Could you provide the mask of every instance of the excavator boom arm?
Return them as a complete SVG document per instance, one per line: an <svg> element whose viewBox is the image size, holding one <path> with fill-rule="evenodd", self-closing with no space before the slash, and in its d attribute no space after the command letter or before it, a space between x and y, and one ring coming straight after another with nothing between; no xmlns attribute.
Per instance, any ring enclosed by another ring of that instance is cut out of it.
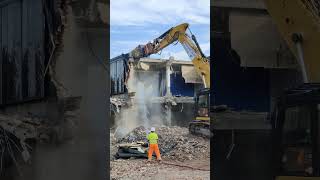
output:
<svg viewBox="0 0 320 180"><path fill-rule="evenodd" d="M192 61L196 70L203 80L205 88L210 88L210 66L209 61L203 54L194 36L192 34L192 39L187 35L186 31L189 25L186 23L184 23L170 29L160 36L158 38L154 39L152 43L150 42L145 45L140 45L132 51L130 52L130 56L135 59L139 59L143 57L146 57L152 54L158 53L169 45L177 41L181 43L183 47Z"/></svg>
<svg viewBox="0 0 320 180"><path fill-rule="evenodd" d="M319 71L320 63L319 59L320 55L319 47L320 37L320 2L316 0L264 0L268 11L278 28L282 36L286 41L289 47L298 60L303 76L305 83L320 83L320 75Z"/></svg>

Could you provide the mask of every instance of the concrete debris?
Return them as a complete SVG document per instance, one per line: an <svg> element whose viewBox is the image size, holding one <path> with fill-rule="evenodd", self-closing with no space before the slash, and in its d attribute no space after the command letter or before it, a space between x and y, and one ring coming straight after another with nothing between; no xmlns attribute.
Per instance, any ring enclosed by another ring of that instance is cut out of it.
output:
<svg viewBox="0 0 320 180"><path fill-rule="evenodd" d="M145 141L146 143L146 133L147 129L145 127L141 126L136 128L135 129L123 138L118 140L117 143L131 143L139 141Z"/></svg>
<svg viewBox="0 0 320 180"><path fill-rule="evenodd" d="M5 168L6 169L8 166L8 159L10 159L9 161L14 163L16 166L19 174L20 174L20 170L17 161L16 152L18 151L22 152L21 154L24 160L27 161L28 161L30 156L28 150L23 148L27 147L21 144L18 139L9 132L4 129L1 126L0 128L0 150L1 154L0 159L1 164L0 169L1 174Z"/></svg>
<svg viewBox="0 0 320 180"><path fill-rule="evenodd" d="M150 101L154 103L159 103L170 104L174 106L178 104L179 103L193 103L195 102L193 97L179 96L181 97L171 96L164 96L162 97L152 97Z"/></svg>
<svg viewBox="0 0 320 180"><path fill-rule="evenodd" d="M20 118L16 116L12 116L0 114L0 126L4 129L15 135L20 139L23 141L26 139L35 138L37 135L36 131L36 127L39 127L41 122L40 121L39 119L35 118L34 122L33 120L32 122L31 118Z"/></svg>
<svg viewBox="0 0 320 180"><path fill-rule="evenodd" d="M119 113L120 113L120 108L127 105L128 102L129 101L123 98L115 97L111 97L110 100L111 105L112 105L114 106L111 106L111 108L114 112Z"/></svg>
<svg viewBox="0 0 320 180"><path fill-rule="evenodd" d="M124 99L117 98L111 97L110 100L111 103L117 106L123 106L127 104L127 101Z"/></svg>
<svg viewBox="0 0 320 180"><path fill-rule="evenodd" d="M7 163L9 158L14 162L17 168L19 167L17 160L21 158L26 162L30 162L30 156L31 158L30 151L32 149L27 142L27 140L39 140L44 136L40 135L45 132L48 133L47 129L40 118L34 117L35 118L27 117L20 117L16 115L15 116L11 115L7 115L1 114L0 117L0 148L1 152L5 154L7 158L3 159L1 156L1 162ZM18 154L21 157L17 157Z"/></svg>
<svg viewBox="0 0 320 180"><path fill-rule="evenodd" d="M165 96L161 97L152 97L149 99L145 101L147 101L151 103L156 103L169 104L173 106L175 106L179 103L194 103L194 98L192 97L188 97L180 96L182 97L170 96ZM134 96L134 92L130 92L132 93L130 95L129 93L127 98L115 97L116 96L110 97L110 103L115 106L117 111L119 114L120 108L120 107L129 106L133 104L130 101L129 96L133 96Z"/></svg>
<svg viewBox="0 0 320 180"><path fill-rule="evenodd" d="M181 68L182 75L185 80L186 83L190 83L197 84L195 83L202 84L203 82L202 77L198 75L194 66L190 66L182 65Z"/></svg>
<svg viewBox="0 0 320 180"><path fill-rule="evenodd" d="M180 127L160 127L156 128L159 138L159 147L163 157L167 159L177 160L182 162L188 160L201 159L210 157L210 147L209 140L201 137L199 137L189 134L188 128ZM147 142L146 137L147 129L141 126L132 131L128 135L123 138L118 140L114 139L110 142L116 143L112 146L117 146L117 144L122 143L132 143L140 141L143 142Z"/></svg>
<svg viewBox="0 0 320 180"><path fill-rule="evenodd" d="M0 113L0 153L3 153L0 159L4 164L10 164L10 162L14 162L19 172L20 163L23 163L18 160L22 159L26 163L30 163L31 157L31 153L35 143L43 143L48 144L57 143L62 140L66 140L72 137L71 131L69 130L75 128L71 126L73 118L78 116L81 97L69 97L60 99L56 105L59 106L59 111L61 119L60 122L52 123L48 117L36 115L29 112L24 115L10 114Z"/></svg>
<svg viewBox="0 0 320 180"><path fill-rule="evenodd" d="M161 148L165 151L164 157L180 161L208 158L210 157L210 147L209 140L204 138L195 136L190 134L188 130L188 128L176 127L172 128L164 127L163 128L159 128L158 132L159 136L159 144Z"/></svg>
<svg viewBox="0 0 320 180"><path fill-rule="evenodd" d="M145 47L144 45L140 45L138 46L133 50L130 52L130 57L133 57L134 59L138 59L142 57L146 56Z"/></svg>

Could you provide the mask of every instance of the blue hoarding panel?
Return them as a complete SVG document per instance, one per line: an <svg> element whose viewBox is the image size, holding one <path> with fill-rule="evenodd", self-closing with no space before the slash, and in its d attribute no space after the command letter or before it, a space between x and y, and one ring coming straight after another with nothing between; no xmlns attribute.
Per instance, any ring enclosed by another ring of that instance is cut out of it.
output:
<svg viewBox="0 0 320 180"><path fill-rule="evenodd" d="M230 39L221 37L214 37L213 43L214 59L211 65L211 69L212 92L214 100L213 102L217 105L224 104L236 110L248 110L260 112L267 112L270 110L269 77L269 70L262 68L247 68L241 67L235 56L231 56L231 51Z"/></svg>
<svg viewBox="0 0 320 180"><path fill-rule="evenodd" d="M186 83L185 82L185 81L181 74L177 73L172 73L170 77L171 77L171 87L170 89L173 96L186 96L193 97L194 95L194 84Z"/></svg>

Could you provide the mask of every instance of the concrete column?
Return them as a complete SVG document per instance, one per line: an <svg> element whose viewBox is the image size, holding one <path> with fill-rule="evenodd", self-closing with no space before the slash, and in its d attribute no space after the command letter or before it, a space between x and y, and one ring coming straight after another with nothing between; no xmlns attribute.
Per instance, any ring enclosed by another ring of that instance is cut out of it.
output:
<svg viewBox="0 0 320 180"><path fill-rule="evenodd" d="M171 91L170 87L171 89L171 83L170 85L171 80L170 76L172 72L171 69L171 65L174 59L173 57L170 57L168 61L166 63L166 97L171 97L172 95ZM171 104L168 103L166 106L166 124L167 126L171 126L171 116L172 118L171 111Z"/></svg>
<svg viewBox="0 0 320 180"><path fill-rule="evenodd" d="M166 96L170 96L172 95L171 92L171 86L170 82L171 80L170 76L172 72L171 71L171 65L174 59L173 57L170 57L168 61L166 63Z"/></svg>
<svg viewBox="0 0 320 180"><path fill-rule="evenodd" d="M166 115L166 126L171 126L171 117L172 119L171 105L169 105L167 106Z"/></svg>

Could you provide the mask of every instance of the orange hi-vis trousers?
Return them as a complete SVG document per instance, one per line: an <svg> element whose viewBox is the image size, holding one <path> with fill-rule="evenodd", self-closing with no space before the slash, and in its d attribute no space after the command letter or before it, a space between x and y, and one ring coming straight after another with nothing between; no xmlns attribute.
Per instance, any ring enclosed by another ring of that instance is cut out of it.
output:
<svg viewBox="0 0 320 180"><path fill-rule="evenodd" d="M153 159L152 158L153 152L155 151L157 159L157 160L161 159L160 153L159 149L158 144L149 144L148 157L149 160Z"/></svg>

